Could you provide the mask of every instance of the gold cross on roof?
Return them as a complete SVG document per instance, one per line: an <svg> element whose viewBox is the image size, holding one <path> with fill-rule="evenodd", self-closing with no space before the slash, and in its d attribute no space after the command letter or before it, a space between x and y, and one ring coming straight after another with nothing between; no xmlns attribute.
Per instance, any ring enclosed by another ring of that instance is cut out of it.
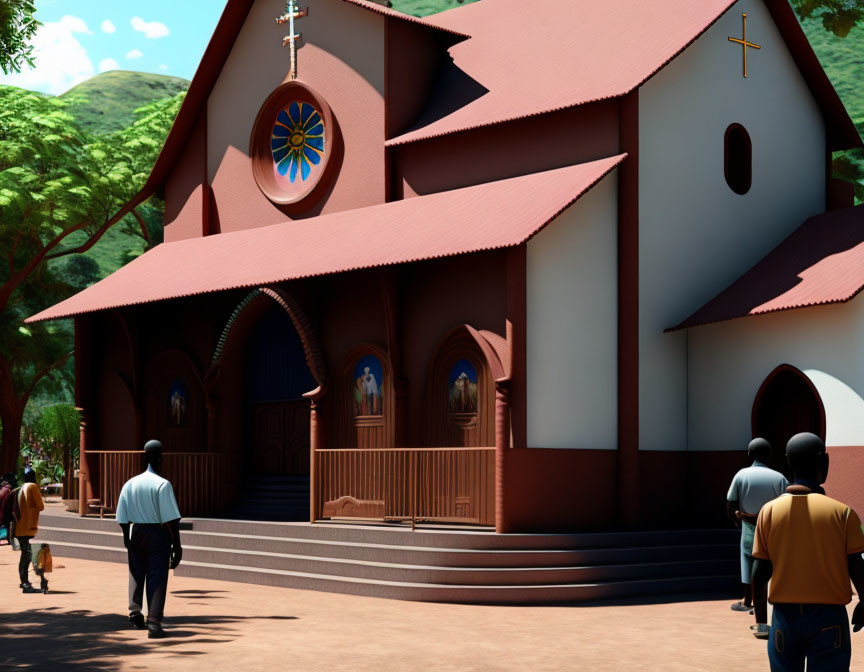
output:
<svg viewBox="0 0 864 672"><path fill-rule="evenodd" d="M298 10L295 0L288 0L286 6L286 12L275 20L278 25L289 23L289 35L285 36L282 43L283 46L290 45L290 75L291 79L296 79L297 75L296 42L301 38L301 34L295 32L295 19L303 18L308 15L308 9L302 10Z"/></svg>
<svg viewBox="0 0 864 672"><path fill-rule="evenodd" d="M746 79L748 75L747 64L747 47L758 49L761 49L761 46L747 41L747 13L742 13L743 32L743 36L740 40L739 38L728 37L728 41L741 44L743 48L744 68L744 76Z"/></svg>

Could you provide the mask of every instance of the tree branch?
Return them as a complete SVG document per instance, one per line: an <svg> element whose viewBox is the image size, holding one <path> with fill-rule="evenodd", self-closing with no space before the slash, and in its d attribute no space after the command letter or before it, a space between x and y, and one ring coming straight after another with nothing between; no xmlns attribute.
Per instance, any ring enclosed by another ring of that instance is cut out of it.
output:
<svg viewBox="0 0 864 672"><path fill-rule="evenodd" d="M45 261L49 261L55 259L72 254L76 254L85 252L92 248L111 227L116 222L109 219L102 225L96 233L92 234L86 242L76 248L72 248L45 256Z"/></svg>
<svg viewBox="0 0 864 672"><path fill-rule="evenodd" d="M75 353L72 351L67 353L53 363L45 367L36 373L27 389L19 400L22 406L26 406L26 404L39 381L52 371L65 364L65 362Z"/></svg>
<svg viewBox="0 0 864 672"><path fill-rule="evenodd" d="M141 229L144 240L149 244L150 242L150 238L149 233L147 229L146 224L142 216L138 213L136 208L132 208L131 213L136 219Z"/></svg>

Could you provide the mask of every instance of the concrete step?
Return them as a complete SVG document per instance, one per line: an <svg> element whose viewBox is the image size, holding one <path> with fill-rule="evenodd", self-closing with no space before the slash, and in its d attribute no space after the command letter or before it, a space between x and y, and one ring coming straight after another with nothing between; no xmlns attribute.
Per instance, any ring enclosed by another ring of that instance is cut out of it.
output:
<svg viewBox="0 0 864 672"><path fill-rule="evenodd" d="M204 519L183 520L184 560L177 574L399 599L507 604L581 601L658 593L705 592L738 588L738 533L734 530L705 530L576 534L498 535L486 530L445 527L413 531L401 526L320 524ZM37 541L48 541L56 556L126 563L121 531L115 521L43 514Z"/></svg>
<svg viewBox="0 0 864 672"><path fill-rule="evenodd" d="M579 584L523 585L451 585L379 580L270 569L247 568L186 560L176 571L176 575L204 578L359 595L382 598L437 602L488 604L534 604L580 602L653 594L677 594L690 592L730 593L737 588L736 580L725 575L709 575L678 578L646 579Z"/></svg>
<svg viewBox="0 0 864 672"><path fill-rule="evenodd" d="M439 526L422 527L413 532L408 525L392 524L345 524L294 522L271 522L256 520L185 518L180 529L228 534L326 541L341 541L368 544L400 545L419 547L456 548L475 550L495 549L518 550L562 550L611 548L703 545L707 544L738 545L741 533L734 529L615 532L558 534L496 534L490 530ZM44 513L39 520L45 526L78 529L118 531L117 523L110 519L102 520Z"/></svg>
<svg viewBox="0 0 864 672"><path fill-rule="evenodd" d="M193 562L250 569L276 570L375 580L450 585L532 585L581 584L602 581L654 578L676 578L721 574L727 571L730 563L716 560L570 567L495 568L472 567L456 568L339 559L335 558L280 554L252 551L228 551L186 546L183 557Z"/></svg>
<svg viewBox="0 0 864 672"><path fill-rule="evenodd" d="M444 567L500 567L504 568L555 567L613 564L635 564L651 562L696 562L704 560L716 560L728 563L737 561L738 552L736 547L729 545L707 545L575 550L471 550L356 543L350 542L307 540L189 531L183 531L184 545L223 551L252 551L276 554L333 558L337 559ZM119 529L89 531L41 526L40 540L99 546L122 547L122 536Z"/></svg>
<svg viewBox="0 0 864 672"><path fill-rule="evenodd" d="M496 534L490 529L468 529L455 526L425 526L413 531L406 524L378 524L288 523L210 519L187 519L195 531L245 534L259 536L278 536L294 538L447 548L482 549L533 549L566 550L596 548L613 548L627 546L662 546L722 543L737 544L741 534L736 530L700 530L555 534Z"/></svg>

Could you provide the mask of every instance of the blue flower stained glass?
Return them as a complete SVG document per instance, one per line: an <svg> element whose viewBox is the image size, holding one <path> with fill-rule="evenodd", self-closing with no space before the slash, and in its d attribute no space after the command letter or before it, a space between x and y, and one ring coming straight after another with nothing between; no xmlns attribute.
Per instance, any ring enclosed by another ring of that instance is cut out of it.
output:
<svg viewBox="0 0 864 672"><path fill-rule="evenodd" d="M313 167L321 163L325 146L325 133L324 124L321 114L310 103L294 101L278 113L271 137L271 150L278 174L283 177L288 176L293 185L299 172L300 178L304 181L310 176Z"/></svg>

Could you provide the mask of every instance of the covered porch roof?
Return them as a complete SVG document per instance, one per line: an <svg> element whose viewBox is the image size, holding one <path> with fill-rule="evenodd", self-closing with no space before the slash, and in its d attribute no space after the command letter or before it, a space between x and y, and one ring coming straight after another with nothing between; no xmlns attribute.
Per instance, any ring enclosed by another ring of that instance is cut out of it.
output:
<svg viewBox="0 0 864 672"><path fill-rule="evenodd" d="M826 304L848 302L858 295L864 287L864 205L813 216L746 273L727 288L681 323L665 331L674 331L759 314Z"/></svg>
<svg viewBox="0 0 864 672"><path fill-rule="evenodd" d="M259 286L296 279L471 253L520 245L530 239L620 164L626 158L624 154L587 163L389 203L248 230L168 243L162 243L103 280L64 301L29 318L27 323L70 317L98 311L234 289Z"/></svg>

